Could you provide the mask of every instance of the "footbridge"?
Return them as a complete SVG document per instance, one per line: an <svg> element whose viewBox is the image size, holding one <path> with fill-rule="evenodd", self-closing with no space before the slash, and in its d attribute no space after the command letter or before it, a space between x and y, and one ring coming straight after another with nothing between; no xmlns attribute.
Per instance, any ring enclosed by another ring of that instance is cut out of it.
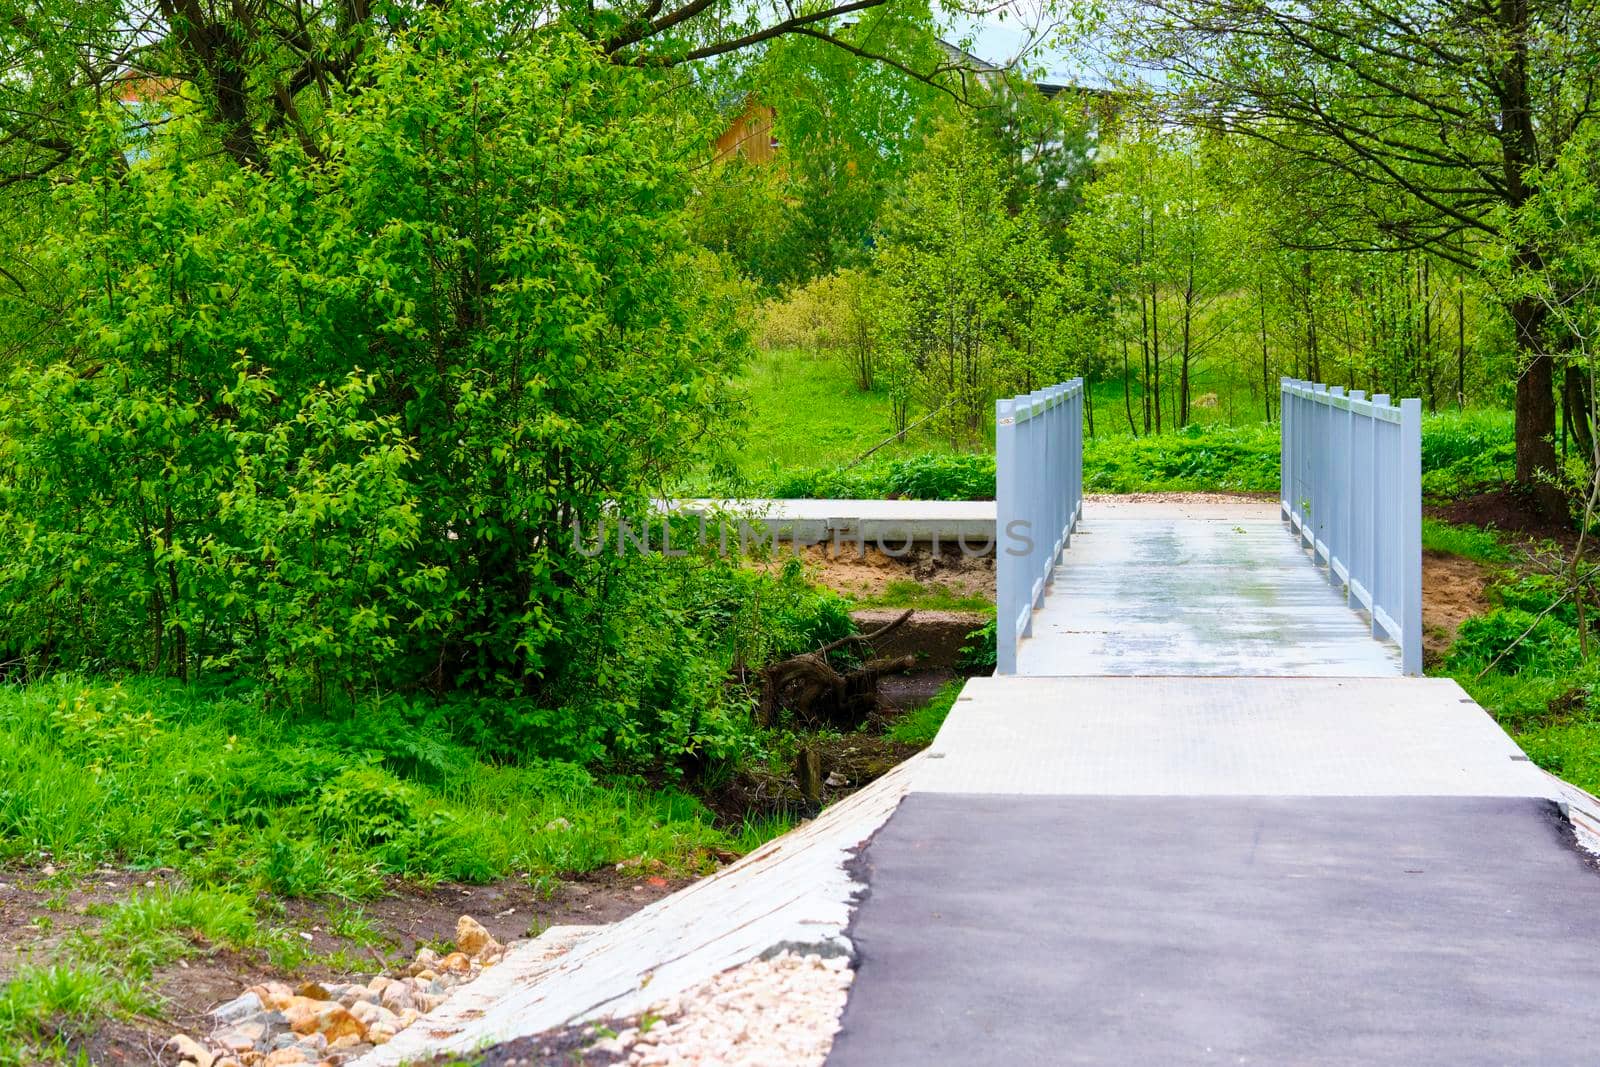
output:
<svg viewBox="0 0 1600 1067"><path fill-rule="evenodd" d="M998 673L1042 676L1156 675L1365 676L1421 674L1420 400L1402 401L1285 379L1281 389L1282 472L1278 502L1084 504L1082 470L1082 380L998 402L996 534Z"/></svg>
<svg viewBox="0 0 1600 1067"><path fill-rule="evenodd" d="M1002 401L997 405L997 675L969 681L893 815L865 847L858 864L868 889L851 922L858 974L829 1064L936 1063L1215 1064L1476 1064L1593 1062L1582 1035L1600 1026L1599 877L1576 842L1563 785L1537 769L1453 680L1421 678L1420 404L1286 379L1281 386L1282 479L1276 502L1098 503L1082 495L1081 381Z"/></svg>

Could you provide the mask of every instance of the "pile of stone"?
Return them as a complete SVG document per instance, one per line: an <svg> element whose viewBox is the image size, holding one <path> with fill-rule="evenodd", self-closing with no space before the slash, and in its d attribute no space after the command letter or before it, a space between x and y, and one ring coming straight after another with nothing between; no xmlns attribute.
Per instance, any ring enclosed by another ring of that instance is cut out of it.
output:
<svg viewBox="0 0 1600 1067"><path fill-rule="evenodd" d="M470 981L502 959L506 949L469 915L458 919L454 951L442 956L430 948L421 948L408 966L393 974L376 976L364 983L305 983L295 988L277 981L257 985L212 1011L213 1031L202 1040L182 1033L168 1042L165 1062L200 1067L285 1067L307 1063L331 1067L384 1043L444 1002L455 988Z"/></svg>
<svg viewBox="0 0 1600 1067"><path fill-rule="evenodd" d="M718 975L681 995L656 1004L644 1015L621 1026L614 1036L599 1040L587 1050L601 1062L624 1062L633 1067L670 1067L674 1065L713 1064L723 1067L823 1067L838 1029L854 973L844 957L784 952L771 958L754 960Z"/></svg>

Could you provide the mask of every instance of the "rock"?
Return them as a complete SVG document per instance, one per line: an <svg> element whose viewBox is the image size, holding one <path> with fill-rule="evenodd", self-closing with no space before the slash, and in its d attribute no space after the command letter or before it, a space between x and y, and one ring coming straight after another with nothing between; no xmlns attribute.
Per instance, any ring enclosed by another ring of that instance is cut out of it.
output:
<svg viewBox="0 0 1600 1067"><path fill-rule="evenodd" d="M440 970L462 974L471 970L471 960L464 952L454 952L443 958L439 964Z"/></svg>
<svg viewBox="0 0 1600 1067"><path fill-rule="evenodd" d="M337 998L338 1002L348 1008L358 1003L378 1004L381 998L378 993L364 986L351 986L340 992Z"/></svg>
<svg viewBox="0 0 1600 1067"><path fill-rule="evenodd" d="M268 1045L275 1036L283 1031L289 1024L287 1017L281 1012L268 1010L260 1012L221 1030L212 1039L231 1051L240 1052L250 1048L260 1048Z"/></svg>
<svg viewBox="0 0 1600 1067"><path fill-rule="evenodd" d="M415 1006L411 989L406 985L399 983L392 983L384 989L380 999L381 1006L397 1014L401 1013Z"/></svg>
<svg viewBox="0 0 1600 1067"><path fill-rule="evenodd" d="M276 1050L267 1055L261 1062L261 1067L285 1067L285 1065L304 1064L310 1062L305 1052L299 1048L295 1047Z"/></svg>
<svg viewBox="0 0 1600 1067"><path fill-rule="evenodd" d="M256 994L261 1000L264 1006L272 1009L279 1010L295 996L294 990L285 983L273 981L250 987L248 992Z"/></svg>
<svg viewBox="0 0 1600 1067"><path fill-rule="evenodd" d="M393 1012L380 1006L362 1004L355 1012L360 1020L367 1026L367 1040L374 1044L382 1044L393 1038L403 1026L400 1017Z"/></svg>
<svg viewBox="0 0 1600 1067"><path fill-rule="evenodd" d="M458 918L455 936L455 942L458 950L470 957L479 957L487 950L498 950L501 946L487 929L470 916L464 915Z"/></svg>
<svg viewBox="0 0 1600 1067"><path fill-rule="evenodd" d="M256 1024L245 1023L219 1031L212 1035L212 1041L231 1052L240 1053L254 1049L267 1038L266 1028Z"/></svg>
<svg viewBox="0 0 1600 1067"><path fill-rule="evenodd" d="M215 1056L197 1041L186 1035L180 1034L175 1036L165 1045L165 1050L174 1052L182 1063L193 1064L197 1067L214 1067Z"/></svg>
<svg viewBox="0 0 1600 1067"><path fill-rule="evenodd" d="M327 1001L336 999L334 995L325 987L321 984L313 981L302 983L295 992L297 996L308 998L320 1001Z"/></svg>
<svg viewBox="0 0 1600 1067"><path fill-rule="evenodd" d="M399 1013L400 1029L404 1029L412 1025L421 1017L421 1013L414 1008L407 1008Z"/></svg>
<svg viewBox="0 0 1600 1067"><path fill-rule="evenodd" d="M321 1053L327 1046L328 1042L326 1037L319 1033L313 1033L301 1037L299 1041L300 1046L312 1054Z"/></svg>
<svg viewBox="0 0 1600 1067"><path fill-rule="evenodd" d="M423 969L413 976L415 980L421 983L423 988L428 984L433 982L438 976L434 970L430 969Z"/></svg>
<svg viewBox="0 0 1600 1067"><path fill-rule="evenodd" d="M331 1042L340 1037L352 1034L361 1037L365 1029L361 1023L348 1009L334 1002L297 997L284 1010L290 1028L297 1034L321 1034Z"/></svg>
<svg viewBox="0 0 1600 1067"><path fill-rule="evenodd" d="M329 1050L338 1050L355 1047L363 1043L365 1037L349 1034L330 1041Z"/></svg>
<svg viewBox="0 0 1600 1067"><path fill-rule="evenodd" d="M394 984L394 980L384 975L379 975L372 978L368 984L367 988L381 996L390 986Z"/></svg>
<svg viewBox="0 0 1600 1067"><path fill-rule="evenodd" d="M230 1056L226 1056L219 1059L213 1063L212 1067L243 1067L238 1059Z"/></svg>
<svg viewBox="0 0 1600 1067"><path fill-rule="evenodd" d="M365 1038L366 1027L347 1009L337 1004L327 1004L317 1016L314 1031L325 1037L331 1045L337 1045L339 1041L351 1036L358 1043Z"/></svg>
<svg viewBox="0 0 1600 1067"><path fill-rule="evenodd" d="M210 1016L219 1024L226 1025L234 1023L261 1012L267 1006L260 995L253 991L247 991L239 996L213 1009Z"/></svg>

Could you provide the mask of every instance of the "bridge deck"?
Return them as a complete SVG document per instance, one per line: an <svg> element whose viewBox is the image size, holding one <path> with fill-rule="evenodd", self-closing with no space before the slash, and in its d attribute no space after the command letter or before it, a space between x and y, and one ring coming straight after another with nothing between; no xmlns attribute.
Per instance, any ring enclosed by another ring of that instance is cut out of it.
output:
<svg viewBox="0 0 1600 1067"><path fill-rule="evenodd" d="M1191 505L1099 503L1090 498L1077 533L1055 572L1054 584L1019 651L1018 674L1041 676L1395 676L1401 673L1398 647L1373 639L1368 619L1349 608L1341 591L1330 585L1279 519L1276 502L1209 502Z"/></svg>

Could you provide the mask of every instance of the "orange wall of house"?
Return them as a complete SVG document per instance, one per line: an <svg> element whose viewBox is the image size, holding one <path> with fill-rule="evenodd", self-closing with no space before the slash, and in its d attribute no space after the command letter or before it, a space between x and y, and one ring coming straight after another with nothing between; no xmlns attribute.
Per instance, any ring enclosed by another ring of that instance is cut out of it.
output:
<svg viewBox="0 0 1600 1067"><path fill-rule="evenodd" d="M714 147L714 159L721 161L740 154L751 162L760 163L768 162L775 158L777 151L772 144L772 137L774 113L772 107L750 101L730 125L716 140Z"/></svg>

